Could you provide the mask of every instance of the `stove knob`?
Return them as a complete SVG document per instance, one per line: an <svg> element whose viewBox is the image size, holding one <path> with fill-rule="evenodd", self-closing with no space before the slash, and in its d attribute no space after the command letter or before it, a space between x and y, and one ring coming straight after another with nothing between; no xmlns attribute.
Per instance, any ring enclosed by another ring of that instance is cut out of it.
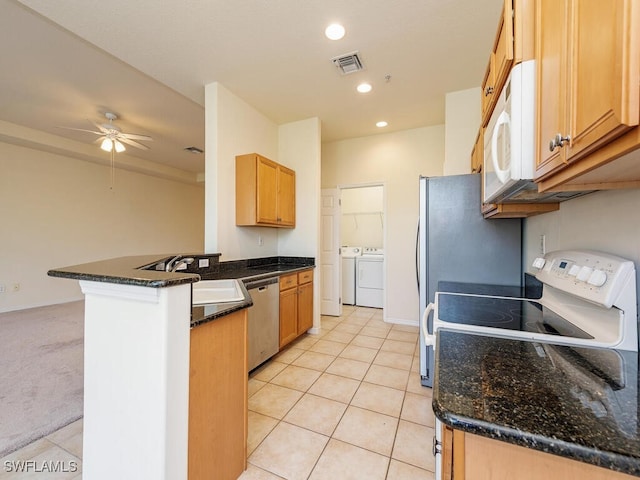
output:
<svg viewBox="0 0 640 480"><path fill-rule="evenodd" d="M589 278L593 272L593 268L591 267L583 266L579 271L576 278L579 282L580 281L586 282Z"/></svg>
<svg viewBox="0 0 640 480"><path fill-rule="evenodd" d="M597 287L599 287L605 284L607 280L607 273L601 270L594 270L592 274L590 276L587 282L588 283Z"/></svg>
<svg viewBox="0 0 640 480"><path fill-rule="evenodd" d="M538 257L533 261L532 265L534 268L541 269L543 268L546 262L544 258L540 257Z"/></svg>
<svg viewBox="0 0 640 480"><path fill-rule="evenodd" d="M580 267L577 265L572 265L568 273L569 276L577 276L578 272L580 271Z"/></svg>

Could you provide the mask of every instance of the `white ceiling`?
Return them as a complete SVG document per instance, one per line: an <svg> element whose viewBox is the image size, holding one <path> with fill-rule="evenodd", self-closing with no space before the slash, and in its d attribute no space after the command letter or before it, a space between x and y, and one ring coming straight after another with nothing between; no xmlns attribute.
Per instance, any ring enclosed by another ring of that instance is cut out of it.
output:
<svg viewBox="0 0 640 480"><path fill-rule="evenodd" d="M118 125L128 132L151 135L154 139L148 152L127 148L127 154L194 172L204 171L204 156L183 152L184 146L204 147L204 84L218 82L278 124L319 116L321 121L323 142L444 123L445 93L479 86L485 70L503 0L193 0L189 1L125 0L0 0L0 30L6 40L0 46L0 119L89 144L96 136L57 127L93 128L87 120L102 122L106 110L119 114ZM358 50L366 70L342 77L329 59ZM336 20L348 30L343 40L333 41L324 38L324 28ZM365 95L356 93L355 86L364 80L373 84L373 91ZM376 129L374 122L384 119L390 124L385 130Z"/></svg>

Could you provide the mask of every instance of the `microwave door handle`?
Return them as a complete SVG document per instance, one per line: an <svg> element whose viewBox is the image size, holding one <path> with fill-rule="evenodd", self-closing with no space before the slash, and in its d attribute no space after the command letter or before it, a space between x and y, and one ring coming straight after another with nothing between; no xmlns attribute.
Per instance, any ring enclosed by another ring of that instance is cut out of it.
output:
<svg viewBox="0 0 640 480"><path fill-rule="evenodd" d="M497 120L492 133L491 146L491 155L492 161L496 175L502 184L506 183L510 175L509 169L501 169L498 162L497 153L498 136L500 128L503 125L510 124L510 119L508 114L506 111L502 111Z"/></svg>

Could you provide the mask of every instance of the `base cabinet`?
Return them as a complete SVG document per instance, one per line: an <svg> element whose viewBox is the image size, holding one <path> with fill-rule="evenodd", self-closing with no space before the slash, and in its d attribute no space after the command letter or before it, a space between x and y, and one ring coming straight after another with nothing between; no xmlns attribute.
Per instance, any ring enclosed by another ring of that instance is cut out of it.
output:
<svg viewBox="0 0 640 480"><path fill-rule="evenodd" d="M442 471L444 480L538 480L561 479L599 480L630 480L636 477L575 460L467 433L442 425Z"/></svg>
<svg viewBox="0 0 640 480"><path fill-rule="evenodd" d="M247 365L247 309L214 320L191 329L190 365L188 473L189 480L217 479L222 480L236 480L246 468L247 448L247 410L248 406Z"/></svg>
<svg viewBox="0 0 640 480"><path fill-rule="evenodd" d="M313 327L313 270L309 269L296 273L280 276L280 348L282 348L311 328Z"/></svg>

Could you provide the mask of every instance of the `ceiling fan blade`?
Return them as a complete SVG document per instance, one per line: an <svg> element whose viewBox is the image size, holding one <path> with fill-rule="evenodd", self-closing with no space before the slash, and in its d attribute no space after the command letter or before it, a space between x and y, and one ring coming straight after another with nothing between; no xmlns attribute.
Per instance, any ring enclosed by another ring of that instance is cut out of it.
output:
<svg viewBox="0 0 640 480"><path fill-rule="evenodd" d="M99 129L102 134L108 134L109 132L109 130L108 130L100 124L97 124L99 123L87 119L88 123L89 122L97 128Z"/></svg>
<svg viewBox="0 0 640 480"><path fill-rule="evenodd" d="M103 135L103 133L102 132L98 132L91 130L77 128L61 126L56 126L56 128L66 129L71 130L85 132L94 134L99 135Z"/></svg>
<svg viewBox="0 0 640 480"><path fill-rule="evenodd" d="M128 133L121 133L117 136L120 138L126 138L132 140L134 140L153 141L152 137L145 135L134 134Z"/></svg>
<svg viewBox="0 0 640 480"><path fill-rule="evenodd" d="M149 150L149 147L135 141L134 141L122 136L123 135L119 135L115 138L120 141L127 144L140 149L145 150Z"/></svg>

